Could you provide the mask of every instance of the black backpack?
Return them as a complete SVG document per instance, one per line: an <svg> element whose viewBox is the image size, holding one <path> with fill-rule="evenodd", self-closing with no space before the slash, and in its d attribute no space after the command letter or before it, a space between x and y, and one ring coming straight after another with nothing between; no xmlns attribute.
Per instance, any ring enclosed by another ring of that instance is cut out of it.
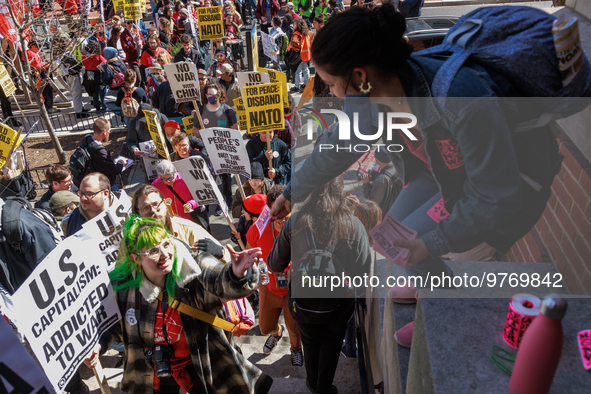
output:
<svg viewBox="0 0 591 394"><path fill-rule="evenodd" d="M70 158L69 168L72 174L72 179L74 184L79 187L82 180L89 173L93 172L93 168L92 161L90 155L86 146L78 146Z"/></svg>
<svg viewBox="0 0 591 394"><path fill-rule="evenodd" d="M9 197L2 208L0 238L0 284L12 295L35 268L56 246L54 231L61 230L54 219L49 223L37 215L41 215L46 218L53 217L50 213L43 209L37 208L33 209L29 202L21 198Z"/></svg>
<svg viewBox="0 0 591 394"><path fill-rule="evenodd" d="M335 276L341 278L347 275L342 265L334 255L334 248L317 249L311 230L306 226L306 238L307 244L310 248L297 262L292 263L289 275L289 283L288 304L294 317L298 317L297 321L315 323L333 321L336 315L341 314L341 307L350 302L354 302L351 296L353 292L349 284L330 290L330 278L325 284L323 278Z"/></svg>

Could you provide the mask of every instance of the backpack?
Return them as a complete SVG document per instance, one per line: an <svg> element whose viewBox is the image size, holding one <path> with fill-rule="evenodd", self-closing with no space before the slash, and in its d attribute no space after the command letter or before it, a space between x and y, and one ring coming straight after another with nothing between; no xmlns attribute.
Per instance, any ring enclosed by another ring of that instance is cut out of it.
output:
<svg viewBox="0 0 591 394"><path fill-rule="evenodd" d="M69 166L72 176L73 183L78 187L79 187L82 180L89 173L93 172L93 168L92 161L90 155L86 146L78 146L74 152L71 156Z"/></svg>
<svg viewBox="0 0 591 394"><path fill-rule="evenodd" d="M555 17L541 10L522 6L500 6L479 8L463 16L447 33L442 44L421 51L412 56L449 56L437 72L432 84L432 96L441 98L435 101L439 107L443 102L457 73L465 62L469 60L503 76L522 95L532 97L591 97L591 66L583 53L578 74L564 87L554 42L552 30ZM545 100L540 111L554 114L554 118L546 117L546 122L535 127L540 127L559 117L566 117L582 110L589 104L581 100L563 100L557 104L555 100Z"/></svg>
<svg viewBox="0 0 591 394"><path fill-rule="evenodd" d="M318 285L320 279L313 279L335 276L341 278L347 275L343 267L333 254L334 248L317 249L310 227L306 227L306 238L308 247L312 247L300 259L291 265L288 287L288 304L294 317L298 316L297 321L306 322L324 322L333 320L335 315L340 313L341 307L351 300L347 300L351 294L350 286L342 286L331 291L323 285ZM327 298L329 290L331 297Z"/></svg>
<svg viewBox="0 0 591 394"><path fill-rule="evenodd" d="M52 216L44 210L39 208L33 209L26 200L9 197L2 206L0 237L0 284L12 295L35 268L56 246L56 239L52 227L56 225L55 221L51 224L38 217L35 212L45 211L47 215Z"/></svg>
<svg viewBox="0 0 591 394"><path fill-rule="evenodd" d="M121 87L124 83L124 76L121 72L116 70L112 65L108 65L112 70L114 72L114 76L110 84L111 89L115 89Z"/></svg>
<svg viewBox="0 0 591 394"><path fill-rule="evenodd" d="M34 208L29 201L24 198L15 196L13 197L8 197L5 203L5 207L8 205L9 212L14 203L19 203L23 209L24 208L30 211L38 218L44 222L51 230L56 244L62 241L65 237L61 228L59 224L56 219L50 211L44 208ZM20 209L19 212L20 215Z"/></svg>
<svg viewBox="0 0 591 394"><path fill-rule="evenodd" d="M138 88L134 87L131 91L126 90L128 89L123 88L124 93L124 97L122 101L121 107L123 115L128 118L132 118L137 116L139 108L139 104L136 99L132 97L133 92Z"/></svg>
<svg viewBox="0 0 591 394"><path fill-rule="evenodd" d="M69 57L64 58L62 62L66 68L68 72L68 75L74 76L75 75L79 75L83 67L83 64L73 56L69 56Z"/></svg>

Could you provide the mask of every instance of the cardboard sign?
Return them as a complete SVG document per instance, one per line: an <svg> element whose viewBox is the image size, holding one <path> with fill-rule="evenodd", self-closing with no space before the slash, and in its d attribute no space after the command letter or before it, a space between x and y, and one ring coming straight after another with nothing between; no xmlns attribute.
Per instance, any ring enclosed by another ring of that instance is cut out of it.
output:
<svg viewBox="0 0 591 394"><path fill-rule="evenodd" d="M248 124L246 114L246 110L244 106L243 99L241 98L237 98L233 100L235 108L238 121L239 129L239 130L243 131L247 131L248 129Z"/></svg>
<svg viewBox="0 0 591 394"><path fill-rule="evenodd" d="M197 8L198 16L198 21L200 36L200 40L208 40L220 38L224 38L224 33L223 20L221 6L216 6L214 7L201 7Z"/></svg>
<svg viewBox="0 0 591 394"><path fill-rule="evenodd" d="M381 224L373 228L370 232L370 234L374 241L374 249L389 260L405 269L409 256L410 258L409 250L392 245L392 240L397 239L412 240L417 238L417 232L404 225L388 213L384 218Z"/></svg>
<svg viewBox="0 0 591 394"><path fill-rule="evenodd" d="M269 35L261 31L261 40L264 54L272 60L272 61L277 62L277 47L273 38Z"/></svg>
<svg viewBox="0 0 591 394"><path fill-rule="evenodd" d="M124 0L124 15L126 20L138 20L142 19L142 15L141 0Z"/></svg>
<svg viewBox="0 0 591 394"><path fill-rule="evenodd" d="M270 69L263 68L258 68L257 70L269 74L270 83L280 82L282 86L284 107L290 107L289 103L287 83L287 78L285 73L278 71Z"/></svg>
<svg viewBox="0 0 591 394"><path fill-rule="evenodd" d="M152 111L144 110L143 111L145 115L149 131L156 148L159 155L166 158L170 161L170 157L164 141L162 129L158 118L156 113Z"/></svg>
<svg viewBox="0 0 591 394"><path fill-rule="evenodd" d="M202 129L200 133L208 153L216 174L239 174L250 178L250 162L242 137L242 133L237 130L226 128L210 128L206 129Z"/></svg>
<svg viewBox="0 0 591 394"><path fill-rule="evenodd" d="M24 334L51 383L58 393L62 391L86 356L94 347L103 333L121 319L115 296L110 283L103 257L94 253L96 242L88 232L80 231L62 242L39 264L13 296L15 309L27 312L20 313L16 322L20 332Z"/></svg>
<svg viewBox="0 0 591 394"><path fill-rule="evenodd" d="M176 102L179 103L195 101L201 102L200 88L198 78L197 68L195 64L190 62L181 62L177 63L171 64L164 66L165 72L169 82Z"/></svg>
<svg viewBox="0 0 591 394"><path fill-rule="evenodd" d="M194 200L200 205L215 204L219 204L227 217L228 213L228 207L218 187L203 158L199 156L194 156L174 162L175 167L185 182Z"/></svg>
<svg viewBox="0 0 591 394"><path fill-rule="evenodd" d="M122 228L125 222L130 216L132 204L130 199L124 191L121 191L120 197L115 200L109 209L101 213L96 217L83 224L81 231L88 232L90 238L94 241L95 247L93 251L94 256L102 256L105 262L104 266L108 272L114 270L122 237Z"/></svg>
<svg viewBox="0 0 591 394"><path fill-rule="evenodd" d="M16 88L6 68L3 63L0 63L0 85L2 89L2 90L7 97L13 94L16 90Z"/></svg>
<svg viewBox="0 0 591 394"><path fill-rule="evenodd" d="M0 315L0 338L2 338L2 346L0 346L0 386L4 388L4 392L19 393L38 393L55 394L53 387L44 373L26 349L8 323ZM6 383L14 389L11 391L6 387Z"/></svg>
<svg viewBox="0 0 591 394"><path fill-rule="evenodd" d="M243 88L243 95L247 115L248 129L248 133L256 133L274 130L280 130L285 128L284 111L282 96L281 83L273 83L263 85L247 86Z"/></svg>
<svg viewBox="0 0 591 394"><path fill-rule="evenodd" d="M184 117L182 120L185 131L186 134L193 135L193 122L194 118L191 114L191 116Z"/></svg>
<svg viewBox="0 0 591 394"><path fill-rule="evenodd" d="M15 144L15 142L17 133L18 132L3 124L0 124L0 168L4 167Z"/></svg>

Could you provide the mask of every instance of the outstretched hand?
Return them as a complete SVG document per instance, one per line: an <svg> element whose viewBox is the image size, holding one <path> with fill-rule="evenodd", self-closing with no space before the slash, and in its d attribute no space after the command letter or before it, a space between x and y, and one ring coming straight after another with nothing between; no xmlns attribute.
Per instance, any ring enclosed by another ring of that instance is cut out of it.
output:
<svg viewBox="0 0 591 394"><path fill-rule="evenodd" d="M231 245L227 245L227 248L230 254L233 272L237 278L244 278L246 275L249 268L253 266L256 261L256 259L262 256L262 250L258 247L239 252L235 251Z"/></svg>

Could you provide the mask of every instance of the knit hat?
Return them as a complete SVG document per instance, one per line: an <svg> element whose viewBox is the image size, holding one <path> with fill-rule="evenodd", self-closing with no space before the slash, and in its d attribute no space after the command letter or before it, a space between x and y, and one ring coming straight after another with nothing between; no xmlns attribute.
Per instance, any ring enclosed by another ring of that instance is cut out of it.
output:
<svg viewBox="0 0 591 394"><path fill-rule="evenodd" d="M218 53L224 53L222 54L226 55L226 50L224 46L219 46L221 47L216 48L215 52L216 56Z"/></svg>
<svg viewBox="0 0 591 394"><path fill-rule="evenodd" d="M180 9L179 14L183 14L187 16L189 15L189 11L185 8L181 8L183 9Z"/></svg>
<svg viewBox="0 0 591 394"><path fill-rule="evenodd" d="M385 147L381 146L379 146L375 151L375 158L381 162L384 163L389 163L391 160L387 152Z"/></svg>
<svg viewBox="0 0 591 394"><path fill-rule="evenodd" d="M164 124L163 129L165 129L169 127L172 127L176 129L180 130L180 126L179 123L173 120L169 120Z"/></svg>
<svg viewBox="0 0 591 394"><path fill-rule="evenodd" d="M57 192L53 194L49 202L49 206L51 211L53 211L61 209L73 202L79 203L79 197L73 193L69 191L62 190Z"/></svg>
<svg viewBox="0 0 591 394"><path fill-rule="evenodd" d="M264 172L261 163L257 162L252 162L251 165L251 179L264 179Z"/></svg>
<svg viewBox="0 0 591 394"><path fill-rule="evenodd" d="M259 216L262 211L266 205L267 196L263 194L255 194L248 196L244 199L243 203L243 207L246 212L252 216Z"/></svg>

